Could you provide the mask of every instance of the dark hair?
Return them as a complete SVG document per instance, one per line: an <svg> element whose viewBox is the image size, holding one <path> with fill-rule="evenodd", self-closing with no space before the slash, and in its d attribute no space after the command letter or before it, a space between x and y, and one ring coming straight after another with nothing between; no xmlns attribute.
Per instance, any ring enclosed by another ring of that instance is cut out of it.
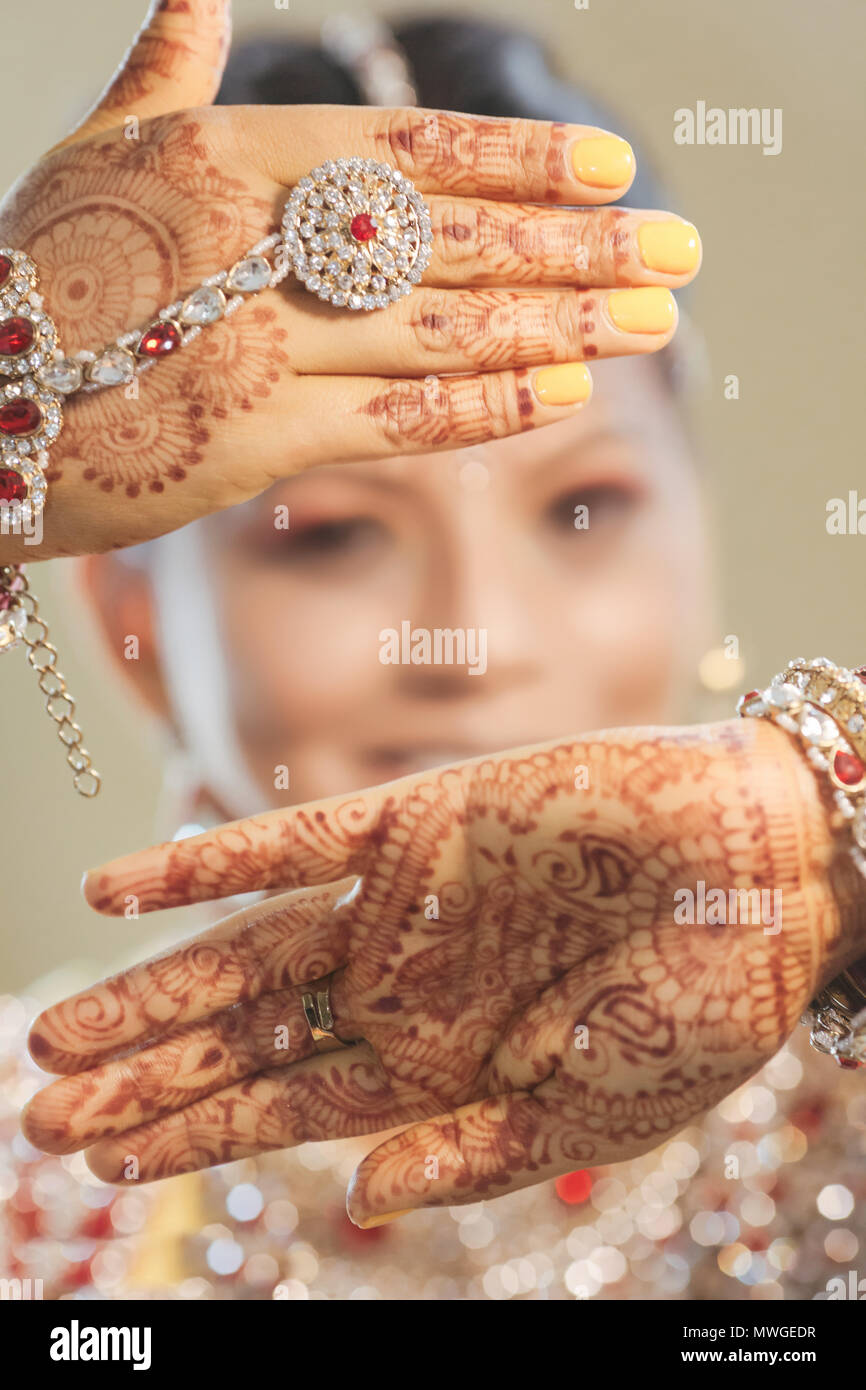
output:
<svg viewBox="0 0 866 1390"><path fill-rule="evenodd" d="M543 45L532 35L509 27L479 21L436 18L397 23L391 31L407 59L419 106L469 112L473 114L557 120L608 128L630 140L636 150L638 173L623 205L665 208L667 202L629 131L597 101L556 75ZM364 97L354 76L327 47L300 39L262 37L243 41L232 51L217 100L224 104L364 104Z"/></svg>

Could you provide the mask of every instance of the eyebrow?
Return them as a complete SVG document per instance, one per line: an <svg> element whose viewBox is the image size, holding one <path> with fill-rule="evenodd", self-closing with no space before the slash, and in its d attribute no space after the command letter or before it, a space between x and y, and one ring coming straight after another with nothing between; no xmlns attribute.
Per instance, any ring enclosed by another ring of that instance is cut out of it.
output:
<svg viewBox="0 0 866 1390"><path fill-rule="evenodd" d="M314 469L286 478L278 479L263 492L221 512L213 514L213 521L224 526L225 530L233 530L244 525L245 521L253 521L274 505L292 506L292 482L308 478L314 483L322 478L322 469ZM355 483L395 494L405 489L406 484L403 479L379 475L362 466L349 463L334 466L334 470L324 476L339 483ZM344 478L341 470L346 467L352 468L351 474ZM277 502L267 500L278 489L279 495Z"/></svg>
<svg viewBox="0 0 866 1390"><path fill-rule="evenodd" d="M590 433L571 444L565 444L550 455L550 462L560 462L599 444L613 442L642 443L645 437L638 429L628 427L599 426Z"/></svg>
<svg viewBox="0 0 866 1390"><path fill-rule="evenodd" d="M581 453L599 444L615 442L639 443L643 437L639 430L629 427L600 425L577 441L563 444L547 456L547 462L555 466L565 462L574 457L575 452ZM404 478L371 471L366 463L350 463L330 466L324 477L342 481L342 469L349 467L352 471L345 480L394 494L405 491L409 481ZM285 487L282 497L283 504L291 505L291 478L277 480L272 487L256 497L218 514L216 519L224 521L226 526L243 525L243 508L250 508L248 515L254 518L270 505L265 500L274 488ZM322 477L322 471L314 469L311 473L305 472L295 475L298 480L309 478L314 482ZM486 442L479 445L467 446L465 453L481 453L486 446Z"/></svg>

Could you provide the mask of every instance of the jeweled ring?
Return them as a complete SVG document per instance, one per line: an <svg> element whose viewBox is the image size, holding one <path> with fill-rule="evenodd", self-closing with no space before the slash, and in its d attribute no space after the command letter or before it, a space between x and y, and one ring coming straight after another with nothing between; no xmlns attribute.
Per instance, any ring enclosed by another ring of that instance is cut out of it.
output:
<svg viewBox="0 0 866 1390"><path fill-rule="evenodd" d="M432 226L429 210L413 184L397 169L375 160L353 157L324 163L299 180L287 201L282 222L285 252L294 274L310 292L338 307L368 310L384 308L409 293L420 280L432 253Z"/></svg>

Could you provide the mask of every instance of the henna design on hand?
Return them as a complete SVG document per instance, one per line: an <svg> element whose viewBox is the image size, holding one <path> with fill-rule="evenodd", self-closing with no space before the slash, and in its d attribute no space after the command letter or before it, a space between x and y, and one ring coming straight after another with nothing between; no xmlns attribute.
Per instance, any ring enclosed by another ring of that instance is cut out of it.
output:
<svg viewBox="0 0 866 1390"><path fill-rule="evenodd" d="M147 321L164 305L234 258L259 235L271 216L269 201L219 167L210 137L200 125L185 118L167 117L145 123L137 140L127 141L120 130L93 139L44 160L11 202L7 215L39 265L47 298L67 354L84 347L98 349L124 330ZM121 389L75 397L67 405L64 432L51 454L47 480L93 483L104 493L119 489L133 500L144 491L157 495L201 463L215 424L267 398L289 360L282 346L287 336L273 308L254 303L231 324L205 336L189 354L162 365L140 378L140 397L131 399Z"/></svg>
<svg viewBox="0 0 866 1390"><path fill-rule="evenodd" d="M42 1063L75 1072L33 1100L27 1130L46 1147L76 1148L98 1139L89 1159L100 1176L117 1178L125 1153L136 1152L144 1180L316 1137L345 1137L410 1124L363 1161L350 1196L357 1219L399 1206L476 1200L588 1163L612 1162L647 1149L707 1109L759 1067L786 1037L819 978L858 951L866 914L861 888L842 875L816 779L779 730L737 722L705 729L620 733L493 758L411 778L355 797L270 814L120 861L91 876L87 895L104 910L119 911L129 890L149 909L232 892L360 875L354 889L336 900L333 886L281 897L226 922L191 945L45 1012L34 1031L34 1053ZM762 924L681 926L673 920L674 892L700 878L720 886L773 886L784 893L784 930L765 936ZM268 1065L268 1030L288 1012L306 970L335 969L331 992L337 1036L365 1039L358 1047L314 1058L302 1027L276 1066ZM575 792L572 773L577 765L591 768L590 789ZM136 1059L145 1081L134 1100L127 1081ZM575 1048L576 1026L588 1029L588 1047ZM432 893L439 916L424 913Z"/></svg>

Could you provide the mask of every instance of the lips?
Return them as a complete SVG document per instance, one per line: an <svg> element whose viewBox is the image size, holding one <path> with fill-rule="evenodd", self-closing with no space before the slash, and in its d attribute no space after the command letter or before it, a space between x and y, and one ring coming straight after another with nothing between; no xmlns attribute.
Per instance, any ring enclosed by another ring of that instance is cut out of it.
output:
<svg viewBox="0 0 866 1390"><path fill-rule="evenodd" d="M365 762L375 769L379 779L385 781L461 761L479 755L474 751L470 752L454 747L434 747L429 746L413 748L386 748L370 750L365 756Z"/></svg>

